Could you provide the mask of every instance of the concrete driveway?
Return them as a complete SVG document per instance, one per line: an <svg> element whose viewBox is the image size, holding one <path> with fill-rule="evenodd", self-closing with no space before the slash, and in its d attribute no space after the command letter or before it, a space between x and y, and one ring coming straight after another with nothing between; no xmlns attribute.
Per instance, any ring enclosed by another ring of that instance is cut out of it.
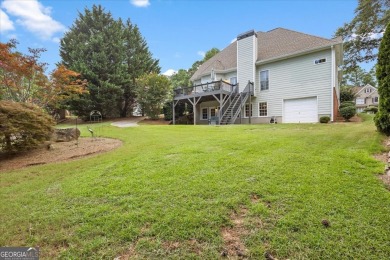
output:
<svg viewBox="0 0 390 260"><path fill-rule="evenodd" d="M134 117L130 118L115 122L110 125L123 128L128 127L135 127L139 126L138 123L138 122L143 120L146 117Z"/></svg>

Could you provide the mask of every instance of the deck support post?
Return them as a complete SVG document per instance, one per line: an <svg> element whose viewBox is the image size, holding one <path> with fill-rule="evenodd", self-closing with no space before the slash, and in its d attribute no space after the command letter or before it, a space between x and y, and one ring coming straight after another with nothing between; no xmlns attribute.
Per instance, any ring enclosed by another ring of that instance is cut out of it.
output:
<svg viewBox="0 0 390 260"><path fill-rule="evenodd" d="M195 97L193 97L193 102L189 97L188 100L193 106L194 117L194 121L193 124L196 125L196 106L200 100L201 98L202 97L198 97L198 99Z"/></svg>
<svg viewBox="0 0 390 260"><path fill-rule="evenodd" d="M172 106L172 112L173 116L172 121L173 119L173 125L175 125L175 108L177 104L179 101L174 102L176 101L174 100L173 99Z"/></svg>
<svg viewBox="0 0 390 260"><path fill-rule="evenodd" d="M252 89L253 83L249 81L248 84L250 84L249 87L249 98L248 96L249 100L249 124L251 124L252 110L252 105L251 101L252 97Z"/></svg>

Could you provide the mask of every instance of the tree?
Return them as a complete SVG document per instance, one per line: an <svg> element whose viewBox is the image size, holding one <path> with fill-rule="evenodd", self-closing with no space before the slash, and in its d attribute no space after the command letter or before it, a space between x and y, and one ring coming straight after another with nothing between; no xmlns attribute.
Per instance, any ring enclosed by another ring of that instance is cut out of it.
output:
<svg viewBox="0 0 390 260"><path fill-rule="evenodd" d="M34 148L43 142L49 139L53 131L54 121L43 109L31 104L25 103L20 103L12 101L1 100L0 103L0 152L5 153L3 152L9 153L27 150Z"/></svg>
<svg viewBox="0 0 390 260"><path fill-rule="evenodd" d="M379 104L379 110L374 119L377 129L381 132L389 136L390 134L390 65L390 23L389 23L385 32L379 49L378 62L376 68L376 73L378 82Z"/></svg>
<svg viewBox="0 0 390 260"><path fill-rule="evenodd" d="M45 74L45 69L46 63L39 62L40 54L46 50L42 49L29 49L30 54L25 55L15 51L17 43L16 41L11 41L5 44L0 42L0 91L1 99L10 100L17 102L27 102L35 104L49 111L54 108L58 107L67 99L72 98L72 95L84 93L86 82L76 79L81 75L62 66L60 66L52 72L49 79Z"/></svg>
<svg viewBox="0 0 390 260"><path fill-rule="evenodd" d="M217 48L213 47L212 49L208 50L205 54L205 56L203 60L203 63L208 60L214 56L221 51Z"/></svg>
<svg viewBox="0 0 390 260"><path fill-rule="evenodd" d="M148 49L146 42L139 31L137 26L132 24L129 19L125 24L121 19L115 20L112 16L110 12L107 12L100 6L93 5L92 10L85 9L84 14L80 13L78 17L61 41L60 52L63 64L72 70L79 71L88 82L89 95L81 95L76 102L72 102L79 114L84 114L88 108L90 110L95 109L101 111L104 117L126 116L128 111L132 106L135 99L135 85L136 79L145 73L154 72L159 72L158 60L153 59Z"/></svg>
<svg viewBox="0 0 390 260"><path fill-rule="evenodd" d="M366 62L375 61L377 57L377 50L381 41L382 35L385 30L386 26L390 21L390 2L387 0L358 0L358 6L355 10L355 16L351 22L345 24L336 31L335 35L343 37L344 41L344 63L345 71L349 71L355 68L360 62Z"/></svg>
<svg viewBox="0 0 390 260"><path fill-rule="evenodd" d="M123 98L119 105L120 109L120 113L121 117L126 117L128 112L132 107L136 98L136 79L140 77L145 74L154 73L160 73L159 61L152 58L152 55L149 50L147 44L145 40L142 36L137 26L132 24L129 18L126 22L124 32L124 39L125 55L127 67L127 73L130 79L127 83L122 86L123 90Z"/></svg>
<svg viewBox="0 0 390 260"><path fill-rule="evenodd" d="M192 65L190 69L188 71L189 77L190 77L198 70L199 66L200 66L205 62L214 56L218 53L220 52L219 49L214 47L206 52L204 58L201 60L195 61Z"/></svg>
<svg viewBox="0 0 390 260"><path fill-rule="evenodd" d="M181 69L179 69L177 73L176 73L170 77L171 83L174 89L180 87L186 87L190 86L190 76L187 70Z"/></svg>
<svg viewBox="0 0 390 260"><path fill-rule="evenodd" d="M373 75L373 70L375 70L374 66L370 71L371 72L367 72L359 66L354 67L356 68L351 69L345 73L343 74L343 78L341 84L341 85L358 86L363 86L369 84L373 86L377 86L376 85L375 75Z"/></svg>
<svg viewBox="0 0 390 260"><path fill-rule="evenodd" d="M354 101L355 97L355 93L353 91L352 87L346 86L342 86L340 89L340 101L341 103L347 101Z"/></svg>
<svg viewBox="0 0 390 260"><path fill-rule="evenodd" d="M158 75L157 73L153 73L149 74L146 74L137 80L137 100L140 105L145 113L153 119L157 119L160 114L164 104L168 99L171 92L171 86L170 82L168 78L162 75Z"/></svg>

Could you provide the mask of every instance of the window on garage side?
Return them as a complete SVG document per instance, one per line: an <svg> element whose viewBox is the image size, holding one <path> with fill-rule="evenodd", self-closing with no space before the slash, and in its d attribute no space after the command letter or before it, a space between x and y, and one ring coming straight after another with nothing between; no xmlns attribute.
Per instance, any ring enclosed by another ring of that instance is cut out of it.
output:
<svg viewBox="0 0 390 260"><path fill-rule="evenodd" d="M208 108L202 108L202 120L207 120L208 118Z"/></svg>
<svg viewBox="0 0 390 260"><path fill-rule="evenodd" d="M260 84L261 90L268 90L269 88L269 70L264 70L260 72Z"/></svg>
<svg viewBox="0 0 390 260"><path fill-rule="evenodd" d="M268 112L267 114L267 102L260 102L259 105L259 116L267 116Z"/></svg>
<svg viewBox="0 0 390 260"><path fill-rule="evenodd" d="M246 104L245 107L245 117L249 117L249 112L251 117L253 116L253 105L252 103L250 107L251 107L249 110L249 104Z"/></svg>
<svg viewBox="0 0 390 260"><path fill-rule="evenodd" d="M210 117L215 117L216 115L216 108L212 107L210 109Z"/></svg>

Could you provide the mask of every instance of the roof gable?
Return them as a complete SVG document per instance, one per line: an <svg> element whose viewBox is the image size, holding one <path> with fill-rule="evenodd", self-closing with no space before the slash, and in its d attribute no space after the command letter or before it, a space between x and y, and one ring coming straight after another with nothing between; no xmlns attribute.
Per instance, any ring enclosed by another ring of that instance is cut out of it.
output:
<svg viewBox="0 0 390 260"><path fill-rule="evenodd" d="M341 38L331 39L327 39L290 30L282 28L277 28L267 32L257 32L258 50L257 62L266 61L297 54L312 50L328 47L335 44L341 44L342 42ZM237 67L237 42L235 41L203 64L198 69L191 78L192 81L198 79L202 76L211 73L211 69L218 70L230 70Z"/></svg>

